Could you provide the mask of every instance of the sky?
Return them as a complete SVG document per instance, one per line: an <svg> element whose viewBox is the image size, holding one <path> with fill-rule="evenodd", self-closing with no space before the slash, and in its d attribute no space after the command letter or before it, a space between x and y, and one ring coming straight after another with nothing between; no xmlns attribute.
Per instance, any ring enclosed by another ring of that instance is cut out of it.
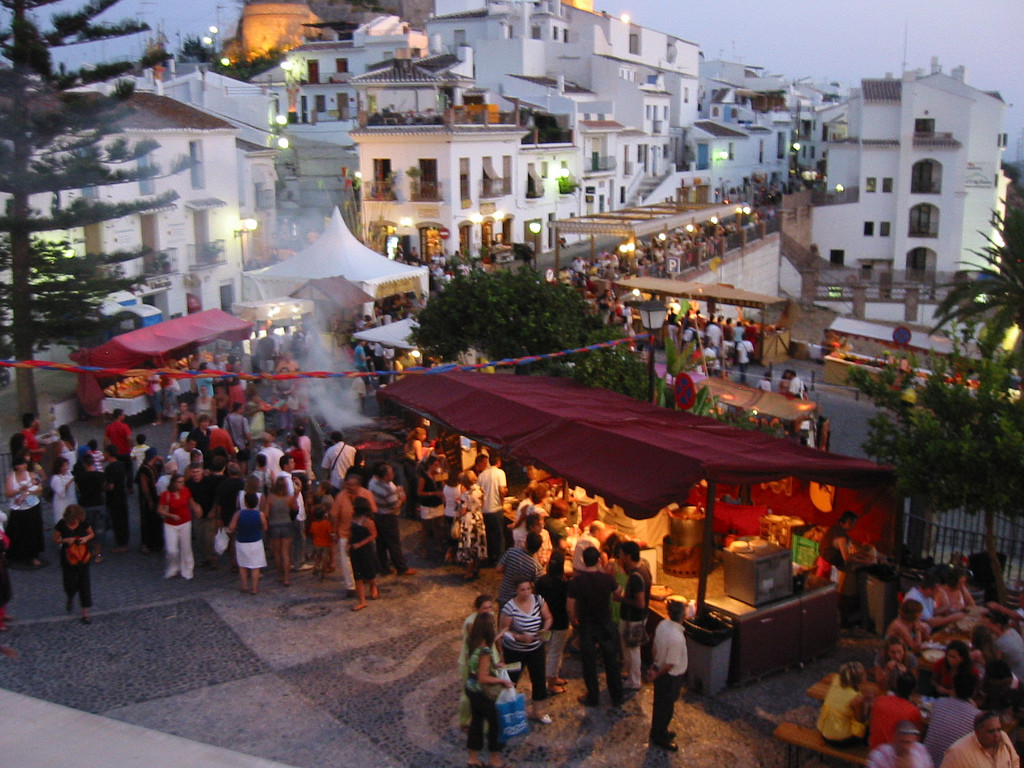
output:
<svg viewBox="0 0 1024 768"><path fill-rule="evenodd" d="M594 0L594 8L617 16L628 12L636 23L678 36L701 46L707 58L721 58L764 67L768 72L788 77L841 82L843 86L856 85L862 77L881 77L902 72L904 60L908 69L928 69L934 55L945 72L965 64L969 84L980 89L999 91L1008 107L1004 131L1010 135L1005 157L1012 161L1024 154L1024 57L1024 2L1020 0L807 0L772 0L763 4L744 0ZM221 35L232 34L240 14L241 0L120 0L108 14L113 18L135 16L164 31L174 51L186 36L203 36L212 24L220 27Z"/></svg>
<svg viewBox="0 0 1024 768"><path fill-rule="evenodd" d="M634 22L699 44L707 59L724 59L764 67L768 72L794 78L807 77L839 82L845 86L856 85L863 77L883 77L890 72L897 75L904 70L928 69L934 55L945 73L960 65L966 66L968 83L977 89L998 91L1008 106L1004 131L1010 135L1004 159L1012 162L1021 156L1024 134L1024 5L1021 0L797 0L773 0L764 4L743 0L716 0L712 3L689 0L594 0L594 9L618 16L628 12Z"/></svg>

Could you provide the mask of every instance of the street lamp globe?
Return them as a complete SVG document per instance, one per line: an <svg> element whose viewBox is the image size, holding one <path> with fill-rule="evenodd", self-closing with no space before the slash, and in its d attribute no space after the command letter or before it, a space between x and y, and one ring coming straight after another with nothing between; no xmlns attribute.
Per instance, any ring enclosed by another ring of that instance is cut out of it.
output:
<svg viewBox="0 0 1024 768"><path fill-rule="evenodd" d="M654 299L650 299L643 302L637 303L633 305L637 310L640 316L641 324L646 331L653 332L661 329L667 315L667 309L662 302Z"/></svg>

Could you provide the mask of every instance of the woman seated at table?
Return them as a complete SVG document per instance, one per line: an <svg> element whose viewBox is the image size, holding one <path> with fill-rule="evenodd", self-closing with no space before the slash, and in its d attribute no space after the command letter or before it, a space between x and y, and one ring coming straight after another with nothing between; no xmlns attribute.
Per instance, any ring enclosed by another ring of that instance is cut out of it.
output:
<svg viewBox="0 0 1024 768"><path fill-rule="evenodd" d="M943 574L935 596L935 615L944 615L967 610L976 605L975 601L967 587L968 572L964 569L959 567L951 567Z"/></svg>
<svg viewBox="0 0 1024 768"><path fill-rule="evenodd" d="M932 668L932 677L933 685L937 693L942 696L953 696L953 677L959 673L970 674L977 678L977 674L971 661L969 650L965 642L958 640L952 640L947 646L944 657L935 662Z"/></svg>
<svg viewBox="0 0 1024 768"><path fill-rule="evenodd" d="M906 646L901 638L894 636L887 637L882 647L875 657L875 664L872 670L872 677L882 690L886 691L895 689L895 683L901 674L908 672L916 677L918 670L918 661L916 656L908 651Z"/></svg>
<svg viewBox="0 0 1024 768"><path fill-rule="evenodd" d="M870 704L861 691L861 685L866 681L866 675L863 665L858 662L850 662L842 665L839 670L839 674L833 677L817 721L817 728L827 743L837 748L849 748L865 744Z"/></svg>
<svg viewBox="0 0 1024 768"><path fill-rule="evenodd" d="M974 627L971 636L971 643L970 657L978 676L983 677L988 664L999 659L999 654L995 646L993 634L989 628L983 624L979 624Z"/></svg>
<svg viewBox="0 0 1024 768"><path fill-rule="evenodd" d="M911 598L904 600L900 606L897 618L892 621L886 631L886 637L896 637L901 639L910 651L916 653L920 652L922 643L930 638L930 628L921 618L923 606L920 602Z"/></svg>

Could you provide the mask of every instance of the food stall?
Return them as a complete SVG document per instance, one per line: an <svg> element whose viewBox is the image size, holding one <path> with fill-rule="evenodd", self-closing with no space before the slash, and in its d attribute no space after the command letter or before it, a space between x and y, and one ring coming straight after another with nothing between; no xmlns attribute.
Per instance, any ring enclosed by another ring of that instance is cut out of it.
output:
<svg viewBox="0 0 1024 768"><path fill-rule="evenodd" d="M835 319L825 333L825 348L831 351L824 358L824 383L844 386L849 384L850 369L857 368L873 373L893 362L887 350L882 357L853 353L850 339L861 339L873 345L901 351L905 357L907 353L929 355L950 355L955 347L947 336L912 329L903 325L872 322L853 318L840 317ZM929 371L916 368L917 377L924 379L929 375ZM909 366L908 362L902 364Z"/></svg>
<svg viewBox="0 0 1024 768"><path fill-rule="evenodd" d="M211 309L177 318L117 336L101 346L72 353L70 358L80 365L123 370L121 375L80 373L77 389L78 399L86 413L93 417L108 413L119 407L129 414L139 413L148 408L145 395L145 368L160 367L185 356L200 346L219 340L242 341L249 338L253 328L250 323L217 309Z"/></svg>
<svg viewBox="0 0 1024 768"><path fill-rule="evenodd" d="M754 535L760 531L760 518L770 514L796 515L810 524L832 525L845 509L861 514L858 536L884 551L895 552L900 507L895 496L892 470L867 461L836 455L687 413L672 411L604 390L584 387L568 379L476 373L445 373L407 377L383 390L380 396L448 428L490 446L522 464L540 467L604 500L606 506L619 508L622 516L645 524L645 536L657 547L669 533L672 517L667 508L672 504L703 509L705 517L700 546L700 575L696 590L697 610L704 609L713 565L715 521L719 514L730 522L733 536L751 524ZM827 588L782 599L796 604L801 620L798 630L808 635L806 643L793 643L800 660L823 650L838 639L834 590ZM765 672L783 657L748 660L759 646L758 630L773 623L760 621L776 604L746 605L733 649L734 681ZM717 608L740 610L725 592L711 596Z"/></svg>

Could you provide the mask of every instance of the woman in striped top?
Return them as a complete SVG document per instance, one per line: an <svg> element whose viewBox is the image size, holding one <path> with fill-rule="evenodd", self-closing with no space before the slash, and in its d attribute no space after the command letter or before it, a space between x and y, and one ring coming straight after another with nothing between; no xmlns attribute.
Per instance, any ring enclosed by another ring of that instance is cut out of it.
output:
<svg viewBox="0 0 1024 768"><path fill-rule="evenodd" d="M541 713L539 705L547 696L544 644L550 636L552 616L546 602L533 592L533 580L524 578L516 581L514 597L502 606L499 628L504 658L507 665L519 661L529 672L532 690L531 695L530 719L546 724L552 723L550 715ZM517 683L522 670L515 672L510 671L510 677Z"/></svg>

